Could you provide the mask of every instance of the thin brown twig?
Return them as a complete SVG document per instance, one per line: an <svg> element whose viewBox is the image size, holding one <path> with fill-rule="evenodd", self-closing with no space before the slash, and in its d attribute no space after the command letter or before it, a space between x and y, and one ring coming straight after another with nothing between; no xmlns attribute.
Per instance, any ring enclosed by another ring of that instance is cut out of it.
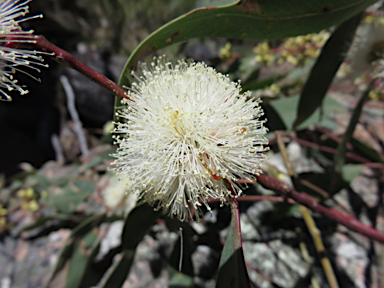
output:
<svg viewBox="0 0 384 288"><path fill-rule="evenodd" d="M302 215L310 233L315 245L315 247L319 255L320 259L322 265L327 279L330 287L335 288L339 287L338 283L331 264L329 259L326 255L326 250L321 237L321 231L317 227L314 220L307 207L300 205L299 209Z"/></svg>
<svg viewBox="0 0 384 288"><path fill-rule="evenodd" d="M325 247L322 240L321 233L316 224L309 210L306 206L300 205L299 210L309 231L311 235L316 249L320 258L320 261L329 284L331 288L338 288L339 286L332 266L328 257L327 258ZM291 178L295 188L300 190L300 184L298 180L297 176L293 169L286 150L285 145L281 137L280 131L276 132L277 142L279 149L288 172L288 174Z"/></svg>

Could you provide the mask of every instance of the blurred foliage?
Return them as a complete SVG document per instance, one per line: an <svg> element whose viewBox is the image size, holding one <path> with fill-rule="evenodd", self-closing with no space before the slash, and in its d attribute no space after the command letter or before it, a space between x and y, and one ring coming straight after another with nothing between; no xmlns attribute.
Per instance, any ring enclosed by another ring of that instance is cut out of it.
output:
<svg viewBox="0 0 384 288"><path fill-rule="evenodd" d="M375 227L381 202L371 209L363 197L355 191L353 182L365 173L383 185L384 134L374 127L384 115L383 110L374 106L383 107L383 81L374 82L366 100L372 102L363 127L358 124L365 101L356 101L383 68L381 44L384 40L384 21L382 7L377 5L364 14L359 13L375 1L239 1L173 1L71 0L33 1L33 11L42 11L46 18L34 29L64 48L71 49L79 41L94 45L100 51L131 54L120 77L120 84L129 84L127 76L138 60L169 45L189 40L188 44L180 44L174 49L183 54L198 47L215 51L208 60L218 70L234 79L241 79L244 90L251 90L253 96L262 98L270 132L271 148L270 159L264 170L291 185L275 142L276 131L283 131L291 163L295 167L302 190L321 202L360 218L362 208L366 209L371 224ZM139 202L125 194L125 189L108 170L114 148L106 128L96 147L91 148L91 155L65 165L50 160L39 171L25 164L24 171L10 179L0 179L0 233L3 237L12 230L39 238L62 228L72 229L46 287L121 287L130 275L140 243L149 238L160 241L162 233L167 233L169 252L159 252L163 262L151 259L167 272L170 287L215 287L247 287L249 279L257 287L309 287L315 280L321 288L327 285L323 274L318 272L317 254L295 205L285 202L241 202L241 215L230 214L229 208L212 203L214 213L205 217L201 223L180 223L164 216L145 203ZM103 253L101 247L108 226L117 221L124 221L119 244ZM318 224L325 238L338 232L335 223L317 215ZM244 194L270 197L272 192L251 184ZM202 265L196 259L201 247L208 247L210 252ZM236 223L237 217L242 219L245 257L239 243L240 230ZM350 278L336 270L341 287L355 287L347 283ZM180 16L191 9L206 5L229 5L212 9L203 9ZM336 197L347 192L351 201L348 209ZM19 226L19 214L29 215L29 222ZM349 113L355 116L355 122L349 120Z"/></svg>
<svg viewBox="0 0 384 288"><path fill-rule="evenodd" d="M44 16L44 21L33 21L33 27L39 33L44 35L54 43L64 49L73 50L78 42L84 42L91 46L97 47L98 51L107 51L113 53L120 53L129 54L150 32L155 30L172 19L196 7L195 1L165 0L152 1L148 0L135 1L113 0L45 0L43 1L34 1L31 3L32 13L42 13Z"/></svg>

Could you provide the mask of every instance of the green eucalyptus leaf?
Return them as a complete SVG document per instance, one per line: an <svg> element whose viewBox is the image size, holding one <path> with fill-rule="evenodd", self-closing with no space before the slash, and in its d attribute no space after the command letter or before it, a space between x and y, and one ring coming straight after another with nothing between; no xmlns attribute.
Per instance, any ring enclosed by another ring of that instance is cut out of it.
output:
<svg viewBox="0 0 384 288"><path fill-rule="evenodd" d="M84 257L79 257L81 256L78 251L79 248L83 249L81 253L82 253L92 246L94 236L91 234L95 232L91 230L102 223L106 216L105 214L101 214L92 216L85 220L73 229L62 250L53 272L50 280L47 285L47 287L56 287L56 283L57 279L60 279L63 273L69 277L70 273L76 276L71 276L70 283L80 283L81 279L77 272L75 268L71 268L74 272L68 270L70 266L76 265L71 263L75 257L75 264L81 258L79 265L84 265ZM67 286L65 287L77 287L75 286ZM85 269L83 266L83 272ZM86 248L85 250L82 248Z"/></svg>
<svg viewBox="0 0 384 288"><path fill-rule="evenodd" d="M376 1L370 0L341 0L337 1L327 0L320 1L316 0L296 0L292 1L278 0L274 1L262 0L242 0L230 5L217 7L201 8L192 11L166 24L147 37L136 49L131 55L126 64L118 85L129 85L129 71L134 69L138 61L145 56L167 46L185 41L192 38L201 37L225 37L237 39L273 39L289 37L316 32L337 24L351 17Z"/></svg>
<svg viewBox="0 0 384 288"><path fill-rule="evenodd" d="M123 251L119 260L113 267L110 273L103 280L100 287L111 288L119 288L124 282L127 277L133 262L136 247L140 243L151 227L162 214L158 211L154 211L152 207L146 203L141 202L127 215L122 234L122 243Z"/></svg>
<svg viewBox="0 0 384 288"><path fill-rule="evenodd" d="M350 141L354 148L361 156L365 157L374 162L379 162L379 163L384 161L383 157L374 149L363 142L356 138L352 138Z"/></svg>
<svg viewBox="0 0 384 288"><path fill-rule="evenodd" d="M98 236L96 231L92 230L85 235L81 238L76 241L72 256L69 263L68 273L66 279L66 288L77 288L82 287L81 284L87 270L87 268L95 256L95 251L99 250L94 248L94 243L97 242Z"/></svg>
<svg viewBox="0 0 384 288"><path fill-rule="evenodd" d="M37 174L29 175L25 181L27 186L34 186L35 189L40 190L46 190L51 185L51 181L45 177L45 176L38 173Z"/></svg>
<svg viewBox="0 0 384 288"><path fill-rule="evenodd" d="M130 249L127 249L122 252L121 257L113 266L111 272L98 287L105 288L120 288L123 284L126 279L134 259L135 251Z"/></svg>
<svg viewBox="0 0 384 288"><path fill-rule="evenodd" d="M342 168L345 163L345 156L347 149L347 145L352 138L357 124L361 115L364 104L369 98L369 92L373 89L374 85L374 81L371 81L370 85L363 94L357 104L352 114L345 132L342 137L340 143L338 144L337 151L334 157L334 164L333 168L335 176L337 174L341 175ZM329 191L332 194L336 192L335 188L334 188L337 184L337 177L332 177L331 180ZM339 176L340 178L343 176Z"/></svg>
<svg viewBox="0 0 384 288"><path fill-rule="evenodd" d="M245 263L241 240L241 234L240 225L238 217L240 217L239 213L235 211L234 205L232 208L232 216L231 223L226 241L221 255L217 278L216 284L216 288L243 288L250 287L249 277L247 271Z"/></svg>
<svg viewBox="0 0 384 288"><path fill-rule="evenodd" d="M123 249L130 249L135 250L137 246L148 232L152 225L154 225L156 221L162 213L158 211L154 211L153 207L152 207L146 203L139 203L129 214L125 222L122 235L122 241Z"/></svg>
<svg viewBox="0 0 384 288"><path fill-rule="evenodd" d="M351 44L357 28L360 22L362 13L357 15L346 21L336 28L324 46L313 68L307 81L302 90L298 107L296 119L294 123L294 127L298 126L311 116L322 103L328 89L336 73L343 61Z"/></svg>
<svg viewBox="0 0 384 288"><path fill-rule="evenodd" d="M27 226L20 230L23 232L24 231L29 231L42 226L46 226L49 222L64 221L68 221L73 220L70 215L64 214L57 214L53 216L42 217L36 220L34 223Z"/></svg>
<svg viewBox="0 0 384 288"><path fill-rule="evenodd" d="M101 162L102 164L103 158L100 156L96 156L87 163L82 167L82 171L85 171L94 167L100 164Z"/></svg>

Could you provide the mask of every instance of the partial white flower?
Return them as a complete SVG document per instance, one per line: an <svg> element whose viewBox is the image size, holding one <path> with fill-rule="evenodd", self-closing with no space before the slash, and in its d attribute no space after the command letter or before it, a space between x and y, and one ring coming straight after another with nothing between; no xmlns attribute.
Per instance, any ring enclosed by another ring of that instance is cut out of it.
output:
<svg viewBox="0 0 384 288"><path fill-rule="evenodd" d="M43 60L39 52L21 49L18 49L5 45L9 42L16 43L34 43L34 38L33 31L23 31L19 24L27 20L38 17L41 17L41 15L23 18L29 11L28 4L31 0L24 1L16 0L0 0L0 83L0 100L11 101L11 97L8 95L8 91L16 90L22 95L28 93L28 90L18 84L18 80L14 79L13 74L18 71L28 75L38 81L40 80L26 72L20 67L26 66L39 72L41 71L36 66L46 66L41 63Z"/></svg>
<svg viewBox="0 0 384 288"><path fill-rule="evenodd" d="M352 78L354 79L359 76L361 76L368 72L373 72L378 69L379 60L383 59L384 53L384 25L379 23L363 23L357 28L356 35L349 51L346 58L346 62L350 65L351 73Z"/></svg>
<svg viewBox="0 0 384 288"><path fill-rule="evenodd" d="M121 180L127 180L133 183L132 190L158 209L163 208L172 216L176 216L182 221L192 218L193 212L198 220L201 215L200 207L203 203L209 211L208 202L210 197L226 202L228 197L236 197L241 194L241 189L235 182L240 179L254 180L254 175L261 172L260 167L268 141L264 136L267 130L259 119L263 114L259 99L252 98L250 91L241 95L241 86L203 63L188 63L180 61L174 66L161 58L156 58L149 69L144 63L141 77L136 76L137 82L133 84L128 94L131 100L122 101L126 104L117 113L123 121L117 124L115 132L121 134L115 137L118 147L113 169ZM232 185L233 189L227 186Z"/></svg>
<svg viewBox="0 0 384 288"><path fill-rule="evenodd" d="M107 206L112 209L117 208L119 204L122 204L125 215L130 212L136 204L137 198L135 194L128 194L127 192L131 186L129 182L125 181L119 181L116 176L112 176L109 180L108 187L102 191L102 196ZM125 200L125 202L122 201Z"/></svg>

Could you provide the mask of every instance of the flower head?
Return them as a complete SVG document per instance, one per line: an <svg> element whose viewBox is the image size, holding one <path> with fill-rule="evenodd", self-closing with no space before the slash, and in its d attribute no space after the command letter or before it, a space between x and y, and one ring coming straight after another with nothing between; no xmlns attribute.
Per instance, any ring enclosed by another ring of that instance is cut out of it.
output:
<svg viewBox="0 0 384 288"><path fill-rule="evenodd" d="M196 218L200 217L202 204L209 210L209 198L220 199L223 204L229 197L236 197L241 193L241 189L235 182L240 179L254 180L254 175L260 173L260 163L264 157L262 153L268 141L264 136L267 130L263 125L265 121L260 121L259 117L263 115L259 99L252 98L250 92L240 94L241 86L203 63L188 63L180 60L175 66L157 57L149 69L144 63L141 77L136 76L137 83L133 83L128 95L131 100L122 100L126 105L120 108L118 115L124 120L115 127L116 141L119 146L115 155L114 169L120 179L127 179L134 184L131 189L152 205L166 210L171 216L175 215L181 220L188 220L194 211ZM227 186L232 185L233 189Z"/></svg>
<svg viewBox="0 0 384 288"><path fill-rule="evenodd" d="M41 52L32 51L14 48L14 44L21 43L35 43L33 32L32 30L27 31L23 31L19 24L27 20L38 17L41 17L41 15L23 18L28 12L28 3L32 0L22 1L20 4L20 0L0 0L0 85L0 100L10 101L11 99L7 92L8 91L16 90L22 95L29 92L17 83L18 81L13 78L13 74L17 71L21 72L39 81L40 80L21 69L21 66L26 66L39 72L41 71L35 66L46 66L41 63L42 61ZM12 43L12 45L7 44Z"/></svg>

